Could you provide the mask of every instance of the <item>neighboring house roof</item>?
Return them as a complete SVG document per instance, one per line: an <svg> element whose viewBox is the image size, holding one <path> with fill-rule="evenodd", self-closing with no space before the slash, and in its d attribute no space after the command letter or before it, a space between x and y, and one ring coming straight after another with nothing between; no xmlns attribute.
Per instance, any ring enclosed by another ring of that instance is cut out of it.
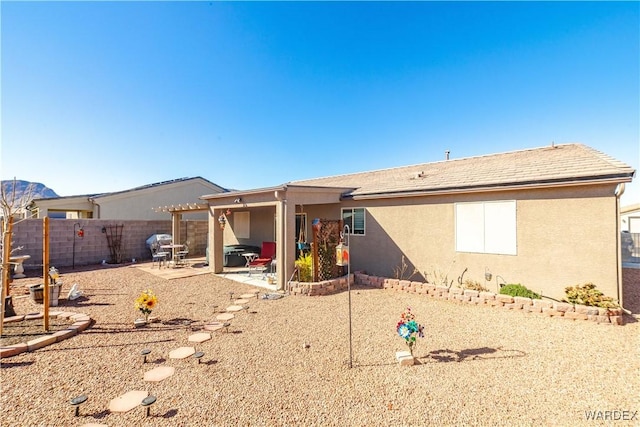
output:
<svg viewBox="0 0 640 427"><path fill-rule="evenodd" d="M213 186L221 192L227 192L228 190L214 183L203 178L198 176L199 177L182 178L160 182L141 186L126 190L117 192L107 193L100 194L92 197L92 199L96 199L122 195L126 193L155 188L181 183L181 184L188 183L188 181L202 181L207 184Z"/></svg>
<svg viewBox="0 0 640 427"><path fill-rule="evenodd" d="M210 181L198 176L199 177L181 178L154 183L141 186L125 190L106 193L99 193L83 195L66 196L50 198L34 198L33 201L46 200L55 200L79 198L83 198L89 200L95 200L101 198L109 197L146 189L155 188L172 184L182 183L194 180L201 180L217 188L222 192L227 192L228 190Z"/></svg>
<svg viewBox="0 0 640 427"><path fill-rule="evenodd" d="M562 144L524 150L457 159L358 173L290 182L289 185L306 186L348 187L355 189L342 195L348 197L386 196L403 194L440 192L467 191L495 188L552 185L565 185L592 182L630 182L636 171L629 166L601 152L581 144Z"/></svg>
<svg viewBox="0 0 640 427"><path fill-rule="evenodd" d="M61 196L56 197L36 198L35 198L31 200L35 202L40 201L50 201L57 200L55 201L62 200L60 201L69 200L74 200L72 199L80 200L84 200L86 201L93 198L97 196L99 194L87 194L83 195Z"/></svg>

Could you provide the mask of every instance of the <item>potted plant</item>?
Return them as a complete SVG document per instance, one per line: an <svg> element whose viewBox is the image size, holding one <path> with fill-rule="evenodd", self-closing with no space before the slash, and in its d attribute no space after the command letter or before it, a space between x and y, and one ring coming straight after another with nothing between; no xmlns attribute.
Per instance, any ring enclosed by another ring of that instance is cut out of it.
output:
<svg viewBox="0 0 640 427"><path fill-rule="evenodd" d="M138 298L136 298L134 306L144 315L144 319L138 319L133 323L137 326L149 323L149 317L158 302L157 298L153 292L149 289L142 292Z"/></svg>
<svg viewBox="0 0 640 427"><path fill-rule="evenodd" d="M58 302L61 288L63 283L59 278L59 272L55 267L51 267L48 272L51 282L49 286L49 306L58 306ZM40 304L43 303L44 297L44 284L37 284L29 287L31 299L35 302Z"/></svg>

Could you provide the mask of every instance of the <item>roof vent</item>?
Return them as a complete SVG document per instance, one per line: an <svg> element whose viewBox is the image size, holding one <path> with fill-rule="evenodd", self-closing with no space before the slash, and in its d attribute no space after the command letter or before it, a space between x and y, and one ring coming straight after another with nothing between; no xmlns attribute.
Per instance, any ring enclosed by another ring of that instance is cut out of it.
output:
<svg viewBox="0 0 640 427"><path fill-rule="evenodd" d="M449 160L450 155L450 151L448 150L446 150L445 153L445 160Z"/></svg>

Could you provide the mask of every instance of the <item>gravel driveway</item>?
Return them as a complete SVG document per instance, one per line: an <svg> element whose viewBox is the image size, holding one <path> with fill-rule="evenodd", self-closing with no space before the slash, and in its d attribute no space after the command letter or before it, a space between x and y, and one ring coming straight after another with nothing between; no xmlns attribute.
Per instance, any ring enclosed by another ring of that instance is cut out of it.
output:
<svg viewBox="0 0 640 427"><path fill-rule="evenodd" d="M287 296L277 300L252 299L248 309L236 314L229 333L213 332L213 339L195 346L205 354L200 365L193 359L168 359L169 350L194 344L187 341L188 336L214 318L214 305L220 310L231 304L229 292L235 296L255 290L249 286L209 275L173 280L162 279L128 266L62 273L64 294L76 282L87 297L77 301L61 301L60 309L88 313L96 323L80 335L45 348L2 360L1 369L0 424L8 426L77 426L92 422L112 426L254 426L395 426L422 425L553 426L640 425L640 412L631 420L588 421L589 410L601 417L632 418L640 409L640 326L636 319L628 317L624 326L610 326L456 303L379 289L353 288L352 293L353 368L349 368L348 293L319 297ZM394 330L400 314L409 305L425 328L426 337L417 343L418 366L400 367L395 360L395 352L406 348ZM158 397L147 420L142 407L126 413L109 413L109 401L130 390L146 390ZM134 299L147 287L157 294L160 304L154 312L162 321L134 330ZM143 373L157 366L175 366L175 375L158 383L143 382ZM27 297L13 301L19 315L42 309ZM76 419L68 400L83 393L89 397ZM14 281L15 294L38 280L26 278ZM144 347L153 350L144 366L140 352Z"/></svg>

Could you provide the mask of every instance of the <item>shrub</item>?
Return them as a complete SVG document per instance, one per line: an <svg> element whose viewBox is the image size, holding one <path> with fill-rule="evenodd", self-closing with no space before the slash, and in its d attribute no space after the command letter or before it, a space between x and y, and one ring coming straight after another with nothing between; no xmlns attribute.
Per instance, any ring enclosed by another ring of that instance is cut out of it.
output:
<svg viewBox="0 0 640 427"><path fill-rule="evenodd" d="M587 283L583 285L571 286L565 288L566 299L563 301L575 304L579 304L604 308L617 308L618 305L613 298L606 296L599 290L596 287L593 283Z"/></svg>
<svg viewBox="0 0 640 427"><path fill-rule="evenodd" d="M481 283L470 279L466 279L463 284L462 288L465 289L475 290L481 292L488 291L488 289L484 287Z"/></svg>
<svg viewBox="0 0 640 427"><path fill-rule="evenodd" d="M403 280L410 280L414 276L419 273L416 267L410 275L408 272L409 267L407 263L404 255L402 255L400 264L394 268L394 275L396 279Z"/></svg>
<svg viewBox="0 0 640 427"><path fill-rule="evenodd" d="M499 293L502 294L509 295L515 297L515 296L524 297L535 299L541 299L540 295L530 290L524 286L520 284L507 284L501 288Z"/></svg>
<svg viewBox="0 0 640 427"><path fill-rule="evenodd" d="M300 280L302 282L311 282L313 279L313 261L312 256L309 252L308 254L301 254L298 260L295 261L295 266L298 268Z"/></svg>

